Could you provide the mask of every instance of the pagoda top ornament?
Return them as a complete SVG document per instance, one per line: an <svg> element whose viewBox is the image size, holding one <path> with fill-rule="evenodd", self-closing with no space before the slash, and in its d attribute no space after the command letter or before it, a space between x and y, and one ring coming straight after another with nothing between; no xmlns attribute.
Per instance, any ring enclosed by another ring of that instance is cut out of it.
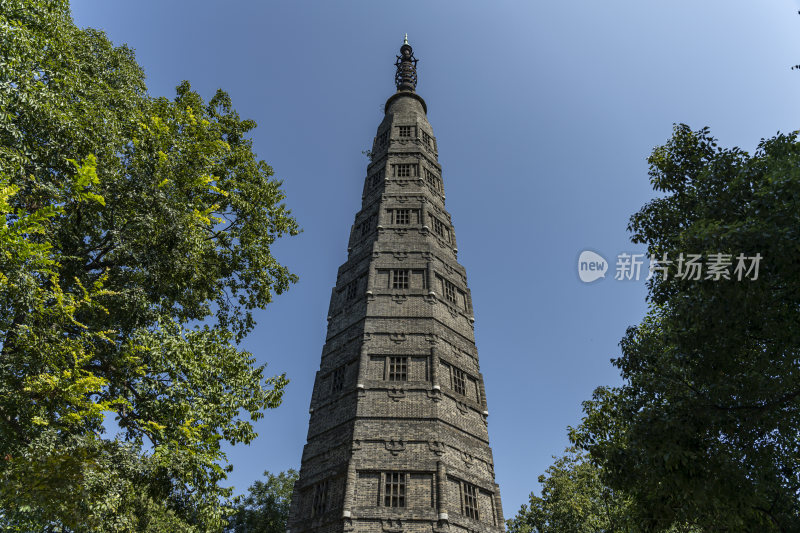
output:
<svg viewBox="0 0 800 533"><path fill-rule="evenodd" d="M408 36L405 34L404 42L400 49L400 55L396 57L396 66L395 83L398 91L407 91L414 92L417 84L417 76L416 67L418 60L414 56L412 47L408 43Z"/></svg>

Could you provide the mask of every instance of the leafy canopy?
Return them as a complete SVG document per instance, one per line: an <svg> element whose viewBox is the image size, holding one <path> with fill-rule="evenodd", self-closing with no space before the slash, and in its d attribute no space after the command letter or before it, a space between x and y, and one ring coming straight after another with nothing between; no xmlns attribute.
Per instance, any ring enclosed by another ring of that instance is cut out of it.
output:
<svg viewBox="0 0 800 533"><path fill-rule="evenodd" d="M673 522L694 523L710 531L797 531L800 523L800 271L800 146L794 133L762 140L754 154L719 147L707 129L696 131L679 124L667 144L655 149L649 160L652 184L661 194L632 217L629 228L634 242L647 244L649 253L674 259L682 253L762 256L758 279L684 280L673 275L653 277L649 283L650 312L639 326L630 328L621 342L621 356L614 361L626 383L620 388L600 388L584 406L586 415L580 427L572 431L573 442L590 452L592 460L601 466L604 483L631 496L633 518L651 530L661 530Z"/></svg>
<svg viewBox="0 0 800 533"><path fill-rule="evenodd" d="M574 448L568 448L564 456L558 458L537 480L542 484L540 497L530 493L529 505L523 505L515 518L507 520L508 533L564 533L633 532L638 531L628 519L628 499L619 493L608 488L601 482L599 469L587 460L586 454Z"/></svg>
<svg viewBox="0 0 800 533"><path fill-rule="evenodd" d="M265 305L297 279L271 255L271 246L278 237L299 232L270 166L256 157L247 134L256 124L240 118L222 90L207 103L183 81L173 100L148 96L143 73L129 48L113 46L102 32L74 26L67 2L54 0L0 0L0 195L0 522L7 530L128 531L218 531L224 524L230 490L220 486L227 470L222 443L252 442L256 435L250 422L280 403L286 377L267 377L252 356L235 346L254 326L252 311ZM113 417L122 432L117 439L104 434L104 417Z"/></svg>
<svg viewBox="0 0 800 533"><path fill-rule="evenodd" d="M604 483L602 469L590 459L587 453L571 446L537 480L542 484L540 497L531 492L528 505L523 505L515 517L506 521L509 533L641 533L650 530L636 520L631 510L631 498L621 491L610 488ZM677 523L660 529L667 533L701 533L702 529L686 524Z"/></svg>
<svg viewBox="0 0 800 533"><path fill-rule="evenodd" d="M248 490L248 494L236 506L236 511L225 530L228 533L285 533L288 519L293 488L298 478L298 472L292 469L275 475L265 471L266 481L257 480Z"/></svg>

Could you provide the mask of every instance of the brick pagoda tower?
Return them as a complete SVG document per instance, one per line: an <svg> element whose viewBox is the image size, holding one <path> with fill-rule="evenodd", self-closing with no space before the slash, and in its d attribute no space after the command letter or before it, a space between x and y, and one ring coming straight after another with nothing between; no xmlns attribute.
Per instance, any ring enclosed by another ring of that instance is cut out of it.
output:
<svg viewBox="0 0 800 533"><path fill-rule="evenodd" d="M499 532L504 530L500 494L495 479L487 428L488 410L474 337L472 304L464 267L457 262L457 247L450 215L445 208L445 199L435 137L426 117L426 103L416 92L416 60L406 38L396 62L396 92L386 101L384 118L377 131L363 189L362 204L351 230L347 260L339 269L330 304L327 336L311 399L308 441L304 448L299 480L295 486L288 529L291 533L352 531L373 533L474 532Z"/></svg>

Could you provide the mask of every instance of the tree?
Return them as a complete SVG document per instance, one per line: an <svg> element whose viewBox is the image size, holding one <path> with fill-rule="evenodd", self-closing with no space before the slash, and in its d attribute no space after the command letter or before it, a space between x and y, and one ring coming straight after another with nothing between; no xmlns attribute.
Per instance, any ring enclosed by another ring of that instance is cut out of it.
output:
<svg viewBox="0 0 800 533"><path fill-rule="evenodd" d="M530 494L529 505L522 506L516 517L507 521L509 533L579 533L622 532L631 533L637 531L628 517L628 499L619 493L608 488L601 482L599 469L587 460L586 454L574 448L568 448L563 456L559 458L546 471L546 475L539 476L538 480L542 485L540 498L533 493Z"/></svg>
<svg viewBox="0 0 800 533"><path fill-rule="evenodd" d="M539 476L538 480L542 485L540 498L531 492L528 505L523 505L515 517L506 521L509 533L641 533L649 530L635 519L631 510L631 498L621 491L610 488L604 482L602 469L594 463L586 452L570 446L546 471L546 475ZM687 524L676 523L661 529L667 533L702 533L698 527Z"/></svg>
<svg viewBox="0 0 800 533"><path fill-rule="evenodd" d="M604 483L631 496L633 516L649 530L658 530L673 522L690 522L712 531L800 531L800 261L800 146L794 133L762 140L754 154L719 147L707 129L693 131L680 124L667 144L655 149L649 160L652 184L663 195L651 201L631 218L632 241L647 244L650 255L673 260L668 276L654 276L648 284L650 311L640 325L629 329L621 342L621 356L613 361L626 381L620 388L600 388L584 406L585 418L571 436L602 468ZM679 254L701 254L707 259L721 253L732 261L730 279L685 279L677 276ZM735 269L738 256L763 258L756 278L754 271L738 280Z"/></svg>
<svg viewBox="0 0 800 533"><path fill-rule="evenodd" d="M256 158L247 135L256 123L239 118L225 92L220 91L207 103L184 81L173 100L148 96L142 72L129 48L113 46L101 31L77 29L71 19L67 2L55 0L0 0L0 292L0 523L6 530L113 531L217 531L225 524L231 490L221 486L227 471L222 443L251 442L256 435L250 422L280 403L286 377L265 378L264 367L235 345L254 327L252 309L262 308L297 279L271 255L271 244L280 236L299 232L270 166ZM116 438L104 434L104 417L113 416L123 432Z"/></svg>
<svg viewBox="0 0 800 533"><path fill-rule="evenodd" d="M275 475L265 471L266 481L256 481L248 490L248 495L236 507L236 512L231 518L226 533L285 533L291 501L293 487L298 478L298 474L293 468Z"/></svg>

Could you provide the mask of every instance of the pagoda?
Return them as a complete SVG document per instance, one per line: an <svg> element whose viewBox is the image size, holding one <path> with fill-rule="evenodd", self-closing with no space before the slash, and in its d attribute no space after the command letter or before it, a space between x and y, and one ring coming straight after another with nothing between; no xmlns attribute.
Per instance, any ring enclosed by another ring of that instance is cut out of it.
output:
<svg viewBox="0 0 800 533"><path fill-rule="evenodd" d="M351 228L347 261L340 267L330 301L327 335L311 398L309 430L291 506L288 531L292 533L349 531L377 533L468 532L504 532L502 507L487 430L488 407L474 337L473 307L464 267L458 263L455 231L446 204L436 139L428 119L426 102L417 93L417 60L406 38L396 62L396 92L387 99L384 117L377 130L365 176L361 207Z"/></svg>

